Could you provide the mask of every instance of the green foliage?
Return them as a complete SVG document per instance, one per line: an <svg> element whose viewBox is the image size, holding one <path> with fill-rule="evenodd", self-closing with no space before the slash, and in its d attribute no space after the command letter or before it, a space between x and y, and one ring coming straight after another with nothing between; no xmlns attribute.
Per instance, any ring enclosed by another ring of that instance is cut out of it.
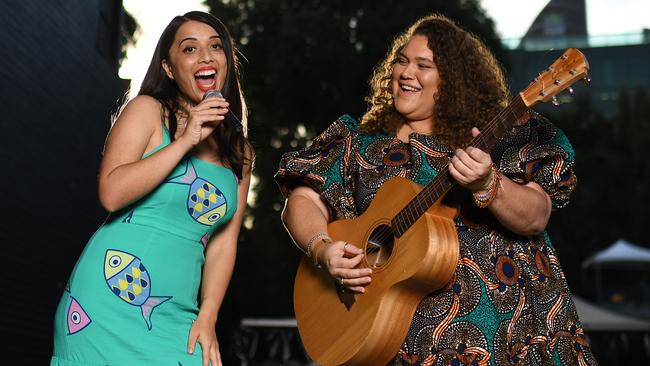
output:
<svg viewBox="0 0 650 366"><path fill-rule="evenodd" d="M138 23L132 15L124 9L123 10L122 21L120 29L120 43L122 46L120 52L119 62L122 63L126 56L126 51L128 47L135 44L135 40L138 36L137 34L140 30Z"/></svg>

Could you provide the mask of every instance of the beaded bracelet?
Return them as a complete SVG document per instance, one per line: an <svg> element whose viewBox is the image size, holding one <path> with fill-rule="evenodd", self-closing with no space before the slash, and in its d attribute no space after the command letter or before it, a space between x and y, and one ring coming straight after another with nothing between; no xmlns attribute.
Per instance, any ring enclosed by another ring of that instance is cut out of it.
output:
<svg viewBox="0 0 650 366"><path fill-rule="evenodd" d="M325 233L317 233L308 240L306 247L306 253L307 257L311 258L312 256L312 246L317 238L325 238L330 240L331 242L331 238Z"/></svg>
<svg viewBox="0 0 650 366"><path fill-rule="evenodd" d="M500 186L501 176L493 163L491 169L492 177L489 185L487 189L482 193L473 192L472 194L474 203L480 208L487 208L496 197Z"/></svg>

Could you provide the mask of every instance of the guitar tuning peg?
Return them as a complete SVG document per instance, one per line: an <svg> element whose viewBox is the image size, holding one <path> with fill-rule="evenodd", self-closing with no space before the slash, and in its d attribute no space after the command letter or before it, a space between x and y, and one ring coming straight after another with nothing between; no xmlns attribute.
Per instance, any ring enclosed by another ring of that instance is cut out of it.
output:
<svg viewBox="0 0 650 366"><path fill-rule="evenodd" d="M553 96L552 100L552 104L557 107L560 106L560 102L558 101L556 96Z"/></svg>
<svg viewBox="0 0 650 366"><path fill-rule="evenodd" d="M573 88L572 87L568 87L567 89L570 95L573 96L575 95L575 92Z"/></svg>

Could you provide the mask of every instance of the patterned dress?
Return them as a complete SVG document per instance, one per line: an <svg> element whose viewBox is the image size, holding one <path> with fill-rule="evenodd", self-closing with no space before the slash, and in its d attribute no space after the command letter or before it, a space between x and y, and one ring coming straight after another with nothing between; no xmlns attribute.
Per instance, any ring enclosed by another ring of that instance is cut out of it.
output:
<svg viewBox="0 0 650 366"><path fill-rule="evenodd" d="M426 296L419 304L402 347L391 364L406 365L596 365L578 318L556 253L546 233L536 236L521 236L512 233L500 225L487 209L479 209L472 203L470 192L457 186L446 197L447 203L457 206L461 212L455 219L460 245L460 256L454 276L447 286ZM401 176L424 186L448 166L450 149L437 141L435 137L411 133L406 144L393 135L360 133L358 122L349 116L343 116L332 124L307 147L284 155L276 179L285 197L294 186L307 185L315 189L328 204L333 218L348 219L360 215L367 209L378 189L391 177ZM574 151L563 132L532 112L531 118L498 141L492 152L492 158L500 172L517 183L536 182L550 195L554 210L565 206L576 183L573 169Z"/></svg>
<svg viewBox="0 0 650 366"><path fill-rule="evenodd" d="M55 315L54 353L50 366L128 365L149 366L177 366L202 365L202 353L199 343L193 355L187 354L187 343L191 325L198 315L197 295L200 286L205 247L210 236L215 230L231 219L237 208L237 178L231 170L187 155L156 190L123 210L111 215L89 241L74 269ZM157 151L170 143L169 133L163 125L163 143L150 153Z"/></svg>

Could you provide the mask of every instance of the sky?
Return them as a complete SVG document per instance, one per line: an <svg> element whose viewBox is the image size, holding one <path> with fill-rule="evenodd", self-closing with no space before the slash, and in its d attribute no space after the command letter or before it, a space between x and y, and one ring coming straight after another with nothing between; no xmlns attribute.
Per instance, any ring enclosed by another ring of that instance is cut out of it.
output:
<svg viewBox="0 0 650 366"><path fill-rule="evenodd" d="M137 90L146 71L158 39L164 28L173 17L191 10L208 10L201 0L123 0L124 6L129 13L135 17L140 27L136 45L127 50L127 59L123 62L120 72L120 78L132 80L132 89ZM644 28L650 29L650 0L587 0L587 27L590 35L601 35L631 33L638 33ZM506 39L519 38L523 36L537 15L550 0L481 0L481 4L491 18L495 20L497 31L500 37Z"/></svg>
<svg viewBox="0 0 650 366"><path fill-rule="evenodd" d="M586 0L587 14L587 27L590 35L602 35L640 32L644 28L650 29L650 0ZM498 34L503 38L521 38L539 13L550 0L481 0L481 4L491 18L495 20Z"/></svg>
<svg viewBox="0 0 650 366"><path fill-rule="evenodd" d="M137 21L139 28L139 33L136 34L136 46L128 48L126 58L123 62L119 72L119 76L124 79L131 79L131 89L136 91L132 96L137 92L149 64L159 37L166 26L174 16L183 14L189 11L195 10L208 11L208 7L202 4L202 0L186 0L182 1L174 0L123 0L123 4L125 8Z"/></svg>

